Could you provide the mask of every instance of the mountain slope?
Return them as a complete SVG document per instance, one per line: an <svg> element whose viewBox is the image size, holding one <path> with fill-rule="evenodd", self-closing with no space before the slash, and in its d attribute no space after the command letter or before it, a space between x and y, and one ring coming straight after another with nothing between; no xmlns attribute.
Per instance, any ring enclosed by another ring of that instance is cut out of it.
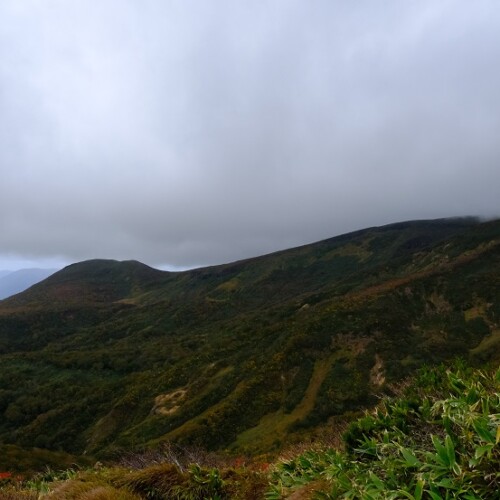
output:
<svg viewBox="0 0 500 500"><path fill-rule="evenodd" d="M50 277L42 282L35 285L24 293L10 298L3 303L4 308L8 307L18 309L27 308L62 309L67 308L70 304L85 305L94 305L113 302L127 297L131 294L149 286L157 277L166 274L136 261L117 262L112 260L92 260L70 265L58 272L52 273Z"/></svg>
<svg viewBox="0 0 500 500"><path fill-rule="evenodd" d="M25 290L29 287L45 279L56 271L55 269L21 269L21 270L10 272L0 272L0 300L21 292Z"/></svg>
<svg viewBox="0 0 500 500"><path fill-rule="evenodd" d="M0 410L5 417L0 422L0 441L7 443L105 455L122 448L136 448L166 440L253 452L273 450L330 419L371 404L386 385L405 376L424 363L437 362L459 355L480 363L499 357L500 221L481 223L471 218L431 221L418 221L367 229L298 248L230 264L178 273L159 272L136 262L93 261L72 265L24 293L0 303Z"/></svg>

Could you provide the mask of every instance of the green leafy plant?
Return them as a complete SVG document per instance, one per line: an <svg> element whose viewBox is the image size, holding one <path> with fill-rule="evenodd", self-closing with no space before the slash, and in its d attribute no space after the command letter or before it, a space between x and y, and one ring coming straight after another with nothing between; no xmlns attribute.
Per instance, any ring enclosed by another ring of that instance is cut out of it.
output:
<svg viewBox="0 0 500 500"><path fill-rule="evenodd" d="M425 370L415 381L399 398L386 398L372 414L352 423L346 434L346 452L326 450L313 457L309 453L278 464L273 474L272 484L268 494L269 499L283 498L289 492L303 487L310 482L326 480L330 486L317 491L318 498L414 499L430 498L434 500L460 498L469 499L498 498L500 487L500 371L492 373L469 369L462 363L457 363L453 371L441 367L429 372ZM420 405L416 408L411 402L416 392L420 392Z"/></svg>

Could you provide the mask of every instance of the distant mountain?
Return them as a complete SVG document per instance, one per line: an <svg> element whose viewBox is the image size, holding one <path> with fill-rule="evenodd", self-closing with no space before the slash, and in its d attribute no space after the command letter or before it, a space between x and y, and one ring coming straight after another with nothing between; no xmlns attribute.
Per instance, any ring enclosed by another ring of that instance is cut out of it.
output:
<svg viewBox="0 0 500 500"><path fill-rule="evenodd" d="M55 272L55 269L23 269L16 271L0 271L0 300L21 292L33 285L43 280Z"/></svg>
<svg viewBox="0 0 500 500"><path fill-rule="evenodd" d="M459 356L479 365L500 359L500 220L482 223L472 218L406 222L363 230L285 251L224 265L174 273L155 270L135 261L94 260L71 265L23 292L0 302L0 416L0 445L41 448L102 457L167 441L252 453L268 452L312 433L320 426L375 404L378 396L422 365L437 363Z"/></svg>

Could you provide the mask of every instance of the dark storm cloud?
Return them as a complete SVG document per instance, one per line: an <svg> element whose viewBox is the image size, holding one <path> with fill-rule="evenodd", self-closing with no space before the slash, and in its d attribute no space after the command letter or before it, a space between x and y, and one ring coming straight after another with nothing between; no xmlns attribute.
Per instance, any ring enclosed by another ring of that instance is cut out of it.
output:
<svg viewBox="0 0 500 500"><path fill-rule="evenodd" d="M495 1L344 2L326 1L117 1L5 0L0 6L0 255L35 259L58 258L72 261L95 257L134 258L153 264L187 266L223 262L312 241L358 228L400 220L469 214L498 215L500 211L500 96L500 5Z"/></svg>

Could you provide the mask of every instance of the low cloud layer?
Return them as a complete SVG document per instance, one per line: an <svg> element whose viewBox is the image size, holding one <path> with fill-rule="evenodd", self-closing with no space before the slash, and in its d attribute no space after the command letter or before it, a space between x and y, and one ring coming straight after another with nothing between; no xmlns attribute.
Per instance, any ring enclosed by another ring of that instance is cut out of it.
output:
<svg viewBox="0 0 500 500"><path fill-rule="evenodd" d="M351 2L325 0L221 1L101 0L3 0L0 5L0 260L75 261L97 257L140 260L153 265L192 266L226 262L325 238L359 228L401 220L462 215L500 216L500 4L494 0Z"/></svg>

